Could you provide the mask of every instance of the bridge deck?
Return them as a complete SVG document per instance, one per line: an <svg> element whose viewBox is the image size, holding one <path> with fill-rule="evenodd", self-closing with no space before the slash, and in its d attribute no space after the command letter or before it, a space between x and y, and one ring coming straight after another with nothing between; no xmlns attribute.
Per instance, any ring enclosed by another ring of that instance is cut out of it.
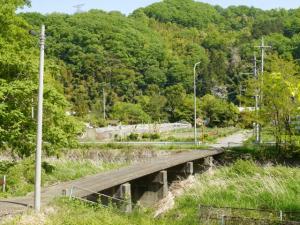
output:
<svg viewBox="0 0 300 225"><path fill-rule="evenodd" d="M145 176L150 174L176 166L190 161L194 161L203 158L220 154L224 150L202 150L200 151L190 151L173 154L168 156L164 156L152 159L148 161L139 163L123 168L85 177L80 179L62 183L45 188L42 189L42 203L47 205L54 197L61 196L63 189L69 189L73 187L78 187L89 190L89 191L77 190L75 195L83 197L91 193L90 191L98 192ZM2 211L10 210L14 211L24 207L25 206L32 206L33 202L33 195L32 193L25 197L4 200L0 202L0 216Z"/></svg>

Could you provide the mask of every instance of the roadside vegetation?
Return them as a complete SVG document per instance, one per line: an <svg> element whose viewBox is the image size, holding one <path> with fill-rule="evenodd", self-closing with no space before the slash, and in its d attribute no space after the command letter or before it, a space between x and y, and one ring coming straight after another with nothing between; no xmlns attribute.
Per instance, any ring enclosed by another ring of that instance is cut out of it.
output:
<svg viewBox="0 0 300 225"><path fill-rule="evenodd" d="M198 120L205 124L204 135L199 132L198 140L213 143L218 138L229 135L242 129L253 129L254 122L262 127L262 140L269 143L253 143L255 139L250 139L241 147L229 149L220 165L211 172L198 175L195 184L176 200L175 207L160 217L153 219L153 209L137 209L134 213L125 215L113 207L105 208L67 199L59 199L51 205L52 210L39 215L27 214L15 218L7 224L34 224L35 220L49 225L70 224L139 224L176 225L199 224L199 205L211 205L217 207L236 207L291 211L300 211L300 172L299 168L300 150L300 80L299 76L300 40L300 9L263 10L243 6L223 8L191 0L165 0L137 10L128 16L119 13L96 10L69 15L56 13L44 15L37 13L15 13L22 7L30 5L30 0L0 0L0 154L6 155L0 162L0 176L7 175L7 193L0 193L1 198L24 195L33 190L34 176L34 155L36 139L37 79L39 55L37 43L38 37L29 36L29 30L39 30L41 23L46 25L46 49L44 103L43 150L44 156L42 180L44 186L120 167L155 156L174 153L187 150L207 148L206 146L182 145L158 146L154 145L92 144L78 145L78 136L84 131L84 122L96 127L119 123L128 124L186 121L190 123L194 122L193 65L201 60L201 66L196 68L197 110ZM125 139L131 141L193 141L193 129L165 133L131 134ZM261 41L261 37L265 37L265 44L273 47L266 52L265 72L241 77L242 73L252 72L253 53ZM258 110L246 109L241 114L237 106L255 106L254 96L260 96Z"/></svg>
<svg viewBox="0 0 300 225"><path fill-rule="evenodd" d="M199 224L199 205L206 205L218 207L226 207L249 208L267 210L300 211L300 172L298 168L276 165L261 165L252 161L237 160L234 164L218 168L211 173L205 173L197 176L196 181L191 188L185 190L184 194L176 200L175 207L158 218L153 218L153 209L140 209L131 214L125 214L112 207L108 208L104 208L100 206L91 205L77 201L71 201L67 199L56 200L51 206L52 210L44 213L45 224L53 225L66 224L74 225L97 224L134 224L138 225L142 224L173 225ZM28 219L28 216L21 216L6 224L17 224ZM265 216L257 214L256 218L262 218ZM32 218L39 219L32 215Z"/></svg>
<svg viewBox="0 0 300 225"><path fill-rule="evenodd" d="M194 142L194 128L190 128L186 129L178 129L170 131L164 132L160 132L138 133L131 133L125 137L121 137L117 135L112 139L103 140L103 142L109 142L111 146L114 146L113 142L172 142ZM243 130L242 128L238 127L215 127L197 126L197 140L203 145L215 142L219 138L225 137ZM87 140L82 140L83 146L86 146L85 141L89 144L93 144L97 145L97 142L102 142L93 139L89 139Z"/></svg>
<svg viewBox="0 0 300 225"><path fill-rule="evenodd" d="M104 161L100 160L84 159L49 159L43 162L42 167L42 185L45 186L61 182L66 181L77 179L87 175L90 175L105 171L114 169L119 168L123 166L128 165L129 162L115 160L110 162L109 160ZM5 198L15 196L22 196L28 193L33 191L34 185L34 178L35 166L33 158L28 158L17 162L7 161L1 161L0 166L0 178L5 174L7 178L6 193L0 192L0 197Z"/></svg>

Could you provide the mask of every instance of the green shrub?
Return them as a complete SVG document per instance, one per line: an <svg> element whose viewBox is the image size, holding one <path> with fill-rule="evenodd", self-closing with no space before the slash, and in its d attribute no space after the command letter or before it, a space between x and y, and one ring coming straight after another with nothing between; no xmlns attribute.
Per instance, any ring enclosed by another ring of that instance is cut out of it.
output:
<svg viewBox="0 0 300 225"><path fill-rule="evenodd" d="M90 124L94 127L98 127L96 128L101 127L106 127L108 124L106 120L102 118L97 117L93 117L89 120Z"/></svg>
<svg viewBox="0 0 300 225"><path fill-rule="evenodd" d="M143 133L142 135L142 139L149 139L150 138L150 134L148 133Z"/></svg>
<svg viewBox="0 0 300 225"><path fill-rule="evenodd" d="M154 134L150 134L150 139L152 140L156 140L160 138L160 134L158 133L152 133Z"/></svg>
<svg viewBox="0 0 300 225"><path fill-rule="evenodd" d="M31 158L26 158L20 162L11 167L7 170L7 188L8 192L18 196L19 195L23 195L33 190L35 174L35 162L32 156ZM45 173L45 171L42 167L42 183L44 183Z"/></svg>
<svg viewBox="0 0 300 225"><path fill-rule="evenodd" d="M135 141L138 140L139 134L135 133L131 133L131 134L127 136L127 139L131 141Z"/></svg>

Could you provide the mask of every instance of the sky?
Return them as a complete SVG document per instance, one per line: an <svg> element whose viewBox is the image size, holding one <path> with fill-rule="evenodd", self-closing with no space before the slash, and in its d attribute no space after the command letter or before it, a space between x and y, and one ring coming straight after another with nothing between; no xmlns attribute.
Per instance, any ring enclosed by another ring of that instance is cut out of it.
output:
<svg viewBox="0 0 300 225"><path fill-rule="evenodd" d="M26 8L20 11L25 11L45 13L58 12L73 13L77 10L73 6L81 4L85 4L82 8L83 11L86 11L90 9L101 9L105 11L120 11L125 14L128 14L138 8L147 6L155 2L159 2L159 0L95 0L31 0L32 4L32 8ZM287 8L287 9L300 7L300 0L202 0L202 2L206 2L215 5L220 5L223 7L227 7L230 5L244 5L253 6L264 9L279 8Z"/></svg>

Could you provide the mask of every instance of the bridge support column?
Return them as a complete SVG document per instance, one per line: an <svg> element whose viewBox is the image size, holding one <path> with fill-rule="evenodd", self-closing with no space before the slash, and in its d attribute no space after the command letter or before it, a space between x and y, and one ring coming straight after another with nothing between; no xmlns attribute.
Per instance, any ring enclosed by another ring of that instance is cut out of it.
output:
<svg viewBox="0 0 300 225"><path fill-rule="evenodd" d="M207 168L208 166L208 172L212 172L213 166L214 165L213 162L213 158L211 155L210 157L206 157L204 160L204 164Z"/></svg>
<svg viewBox="0 0 300 225"><path fill-rule="evenodd" d="M133 192L134 199L139 202L142 206L149 207L156 203L163 198L167 196L168 192L168 186L167 171L160 171L160 172L153 174L150 175L142 179L136 181L133 185L134 185Z"/></svg>
<svg viewBox="0 0 300 225"><path fill-rule="evenodd" d="M193 175L194 171L194 166L193 162L187 162L184 167L184 171L183 171L187 177L188 176Z"/></svg>
<svg viewBox="0 0 300 225"><path fill-rule="evenodd" d="M175 180L177 180L181 178L185 178L189 177L189 176L194 174L194 163L192 162L188 162L184 164L183 164L170 168L167 170L169 175L168 177L168 181L171 182Z"/></svg>
<svg viewBox="0 0 300 225"><path fill-rule="evenodd" d="M119 201L118 205L120 206L121 210L127 213L133 212L132 211L132 206L131 189L131 185L130 183L127 183L120 185L115 194L114 193L114 197L121 199L123 201Z"/></svg>

